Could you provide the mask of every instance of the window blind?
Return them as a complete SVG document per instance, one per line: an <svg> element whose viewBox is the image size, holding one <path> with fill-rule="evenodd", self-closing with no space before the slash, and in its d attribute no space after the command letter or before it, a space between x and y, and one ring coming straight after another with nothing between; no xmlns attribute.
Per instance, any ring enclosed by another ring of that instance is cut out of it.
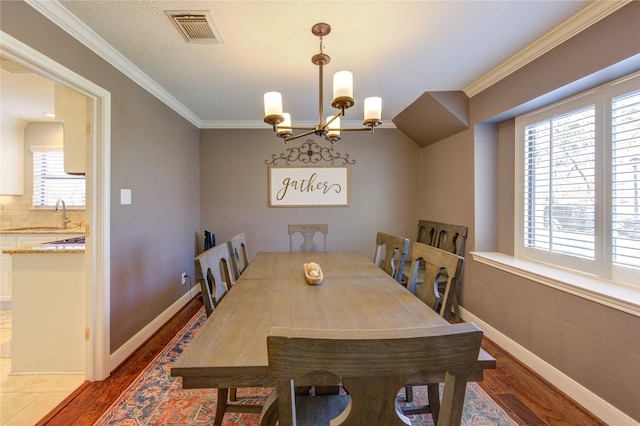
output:
<svg viewBox="0 0 640 426"><path fill-rule="evenodd" d="M640 212L639 208L640 174L640 90L613 98L611 105L612 169L612 215L611 219L612 235L612 262L616 264L640 267Z"/></svg>
<svg viewBox="0 0 640 426"><path fill-rule="evenodd" d="M524 202L525 246L540 249L553 253L560 253L593 259L595 249L594 235L595 207L595 118L596 110L595 105L590 105L582 109L554 117L525 127L525 198Z"/></svg>
<svg viewBox="0 0 640 426"><path fill-rule="evenodd" d="M518 194L516 201L516 225L514 251L517 258L542 262L590 274L617 283L640 286L640 71L617 80L516 118L517 157L516 174Z"/></svg>
<svg viewBox="0 0 640 426"><path fill-rule="evenodd" d="M62 199L67 207L85 207L85 176L71 175L64 172L64 156L62 150L55 150L40 148L33 148L33 199L32 203L34 207L55 207L57 200Z"/></svg>

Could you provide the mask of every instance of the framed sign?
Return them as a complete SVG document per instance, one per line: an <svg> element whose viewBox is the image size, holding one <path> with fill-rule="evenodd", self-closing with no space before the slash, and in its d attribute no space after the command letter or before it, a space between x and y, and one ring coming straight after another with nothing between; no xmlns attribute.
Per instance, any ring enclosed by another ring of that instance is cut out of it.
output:
<svg viewBox="0 0 640 426"><path fill-rule="evenodd" d="M270 207L293 207L336 206L349 206L349 170L347 166L335 167L282 167L270 166L268 170L268 199Z"/></svg>

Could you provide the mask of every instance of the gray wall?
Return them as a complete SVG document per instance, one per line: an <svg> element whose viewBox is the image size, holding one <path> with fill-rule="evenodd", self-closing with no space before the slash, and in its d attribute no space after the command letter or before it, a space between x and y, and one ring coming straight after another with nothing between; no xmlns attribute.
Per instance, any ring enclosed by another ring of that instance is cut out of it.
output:
<svg viewBox="0 0 640 426"><path fill-rule="evenodd" d="M513 118L516 114L533 109L615 78L640 67L640 2L633 2L471 99L470 106L472 129L423 149L424 173L422 193L424 218L469 224L470 234L467 251L497 251L513 255L515 128ZM467 255L460 302L467 310L636 420L640 420L640 318L475 262ZM445 159L456 162L462 175L441 173ZM456 211L450 205L436 202L450 194L456 194Z"/></svg>
<svg viewBox="0 0 640 426"><path fill-rule="evenodd" d="M196 251L196 236L198 229L198 129L64 32L25 3L20 1L3 1L0 22L2 30L110 92L112 105L111 142L111 279L110 287L111 325L111 352L115 351L189 290L180 283L180 274L184 271L193 276L193 258ZM120 206L120 188L132 189L132 206Z"/></svg>
<svg viewBox="0 0 640 426"><path fill-rule="evenodd" d="M200 147L200 221L202 232L206 229L215 233L217 242L223 241L240 232L244 231L251 256L260 251L289 250L288 223L327 223L329 227L328 250L357 250L373 259L376 232L381 231L415 238L419 201L414 195L420 193L420 148L396 129L379 129L372 135L367 132L351 132L335 144L335 151L349 156L357 162L350 166L350 207L268 207L267 192L268 167L264 162L274 154L278 155L297 142L293 141L287 145L266 126L265 130L201 130ZM317 165L325 166L329 165L324 162Z"/></svg>
<svg viewBox="0 0 640 426"><path fill-rule="evenodd" d="M351 169L351 207L267 208L267 168L263 161L285 147L269 130L199 130L195 128L22 2L2 2L1 29L112 93L111 349L117 349L185 292L178 279L184 269L193 277L193 257L204 229L211 229L221 242L239 231L246 233L251 255L261 250L288 250L287 223L329 223L329 248L333 250L358 250L371 257L375 232L379 230L413 237L418 218L470 225L468 250L499 250L510 254L513 222L508 192L513 193L513 115L616 77L619 69L602 70L640 52L637 24L640 20L640 2L634 2L471 99L472 129L421 150L397 130L378 130L374 135L350 133L338 145L338 150L348 152L358 161ZM640 421L639 390L640 377L639 342L640 319L474 262L467 256L461 299L465 308L635 419ZM133 189L133 205L119 206L119 188Z"/></svg>

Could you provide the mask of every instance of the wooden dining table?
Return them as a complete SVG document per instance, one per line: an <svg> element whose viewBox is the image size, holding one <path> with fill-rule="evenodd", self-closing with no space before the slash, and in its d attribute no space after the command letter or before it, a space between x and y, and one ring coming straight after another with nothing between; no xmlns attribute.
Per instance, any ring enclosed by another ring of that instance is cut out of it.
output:
<svg viewBox="0 0 640 426"><path fill-rule="evenodd" d="M405 288L359 252L260 252L254 258L171 368L171 375L182 377L182 388L230 388L264 386L275 386L275 381L268 376L267 336L273 326L325 329L344 329L367 330L400 329L447 325L446 321ZM476 370L470 375L469 380L482 381L484 369L495 368L495 360L481 349ZM324 279L320 285L309 285L305 278L303 265L309 262L319 263ZM443 373L420 378L416 383L435 383L444 381ZM296 385L312 385L313 383L296 383Z"/></svg>

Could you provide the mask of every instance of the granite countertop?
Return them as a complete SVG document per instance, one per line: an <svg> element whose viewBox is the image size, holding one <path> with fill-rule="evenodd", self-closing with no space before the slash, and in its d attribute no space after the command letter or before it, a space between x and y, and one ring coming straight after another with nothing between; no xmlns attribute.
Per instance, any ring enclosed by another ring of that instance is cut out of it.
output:
<svg viewBox="0 0 640 426"><path fill-rule="evenodd" d="M14 248L9 248L2 250L2 253L11 255L16 254L41 254L64 253L85 253L85 227L69 228L58 228L34 227L32 228L13 228L0 230L1 234L36 234L51 235L53 241ZM54 234L67 235L79 235L76 237L71 237L64 239L55 239Z"/></svg>
<svg viewBox="0 0 640 426"><path fill-rule="evenodd" d="M59 245L47 244L40 244L30 247L26 247L14 249L8 249L2 250L2 253L11 255L18 254L34 254L73 253L85 253L85 244L63 244Z"/></svg>
<svg viewBox="0 0 640 426"><path fill-rule="evenodd" d="M85 234L85 227L83 226L81 227L66 228L54 227L24 227L6 228L0 229L0 234Z"/></svg>

